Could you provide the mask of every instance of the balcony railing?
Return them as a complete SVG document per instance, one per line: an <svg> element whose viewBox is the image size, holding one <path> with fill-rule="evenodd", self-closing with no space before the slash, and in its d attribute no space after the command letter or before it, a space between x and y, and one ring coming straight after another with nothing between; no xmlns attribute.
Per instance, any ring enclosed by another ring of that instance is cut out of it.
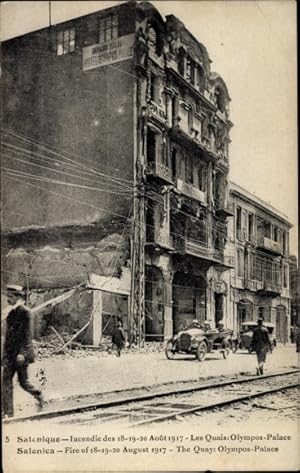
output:
<svg viewBox="0 0 300 473"><path fill-rule="evenodd" d="M234 216L234 204L230 202L219 202L217 201L215 205L216 209L216 213L219 215L226 216L224 217Z"/></svg>
<svg viewBox="0 0 300 473"><path fill-rule="evenodd" d="M172 248L172 240L168 231L159 230L153 226L147 225L146 230L146 244L151 244L159 246L163 248Z"/></svg>
<svg viewBox="0 0 300 473"><path fill-rule="evenodd" d="M271 296L272 297L276 297L280 295L281 291L281 285L272 281L267 281L265 280L262 284L262 288L258 289L258 293Z"/></svg>
<svg viewBox="0 0 300 473"><path fill-rule="evenodd" d="M152 100L151 102L148 106L148 111L150 119L152 117L156 119L165 124L167 119L166 114L163 108L162 108L154 102Z"/></svg>
<svg viewBox="0 0 300 473"><path fill-rule="evenodd" d="M185 252L193 256L202 257L207 257L208 255L207 244L205 241L201 242L202 241L197 241L187 238L185 238Z"/></svg>
<svg viewBox="0 0 300 473"><path fill-rule="evenodd" d="M149 163L146 168L146 174L156 176L172 184L173 182L173 177L172 170L170 169L165 165L157 161L155 161Z"/></svg>
<svg viewBox="0 0 300 473"><path fill-rule="evenodd" d="M268 251L269 252L275 254L282 254L282 251L280 243L262 235L258 235L257 240L257 245L258 247Z"/></svg>
<svg viewBox="0 0 300 473"><path fill-rule="evenodd" d="M180 179L177 179L177 189L183 194L194 199L203 203L206 203L206 193L200 190L191 184L187 183Z"/></svg>

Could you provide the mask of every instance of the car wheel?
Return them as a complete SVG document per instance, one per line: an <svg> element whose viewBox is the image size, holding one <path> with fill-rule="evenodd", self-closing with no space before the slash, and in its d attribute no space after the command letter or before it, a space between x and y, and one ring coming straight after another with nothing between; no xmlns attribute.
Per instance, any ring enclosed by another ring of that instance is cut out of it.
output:
<svg viewBox="0 0 300 473"><path fill-rule="evenodd" d="M199 361L203 361L204 360L207 353L207 344L203 341L201 342L200 342L197 348L197 358Z"/></svg>
<svg viewBox="0 0 300 473"><path fill-rule="evenodd" d="M173 343L170 340L165 347L165 352L167 359L171 360L174 359L175 355L175 352Z"/></svg>

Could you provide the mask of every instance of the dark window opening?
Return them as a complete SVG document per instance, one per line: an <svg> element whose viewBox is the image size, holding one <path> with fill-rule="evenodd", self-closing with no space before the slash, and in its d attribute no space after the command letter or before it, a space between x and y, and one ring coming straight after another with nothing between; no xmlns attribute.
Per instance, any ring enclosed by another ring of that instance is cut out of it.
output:
<svg viewBox="0 0 300 473"><path fill-rule="evenodd" d="M197 67L198 83L198 88L200 92L204 92L205 86L205 75L203 69L199 66Z"/></svg>
<svg viewBox="0 0 300 473"><path fill-rule="evenodd" d="M178 62L178 69L179 73L183 76L185 76L185 55L184 51L181 50L179 53Z"/></svg>
<svg viewBox="0 0 300 473"><path fill-rule="evenodd" d="M225 95L223 91L220 87L216 87L215 92L215 101L218 108L221 112L224 112L225 110L226 102Z"/></svg>
<svg viewBox="0 0 300 473"><path fill-rule="evenodd" d="M176 169L177 165L177 152L175 148L173 148L172 153L172 173L174 180L176 177L177 173Z"/></svg>
<svg viewBox="0 0 300 473"><path fill-rule="evenodd" d="M151 73L150 78L150 92L151 100L158 104L159 104L159 80L157 76L155 74Z"/></svg>
<svg viewBox="0 0 300 473"><path fill-rule="evenodd" d="M248 237L251 242L253 239L253 214L249 213L248 216Z"/></svg>
<svg viewBox="0 0 300 473"><path fill-rule="evenodd" d="M188 56L187 58L186 67L186 78L190 83L194 85L195 81L195 64L193 60Z"/></svg>
<svg viewBox="0 0 300 473"><path fill-rule="evenodd" d="M237 206L236 215L236 230L238 234L241 232L242 220L242 211L241 207Z"/></svg>
<svg viewBox="0 0 300 473"><path fill-rule="evenodd" d="M191 157L192 156L186 156L186 172L185 170L186 178L186 182L192 184L193 184L193 161Z"/></svg>
<svg viewBox="0 0 300 473"><path fill-rule="evenodd" d="M264 221L263 226L264 237L271 238L271 226L270 222Z"/></svg>
<svg viewBox="0 0 300 473"><path fill-rule="evenodd" d="M278 227L276 226L274 226L273 231L273 235L274 241L278 242Z"/></svg>
<svg viewBox="0 0 300 473"><path fill-rule="evenodd" d="M153 163L155 162L156 154L156 135L153 131L148 129L147 138L147 159L149 165L149 163Z"/></svg>

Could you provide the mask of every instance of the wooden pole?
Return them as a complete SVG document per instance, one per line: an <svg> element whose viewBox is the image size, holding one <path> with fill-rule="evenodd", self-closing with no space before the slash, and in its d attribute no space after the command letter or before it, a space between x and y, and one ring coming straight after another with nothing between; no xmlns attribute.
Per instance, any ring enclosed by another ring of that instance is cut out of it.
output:
<svg viewBox="0 0 300 473"><path fill-rule="evenodd" d="M59 339L64 345L65 342L64 340L61 336L53 326L50 326L50 328Z"/></svg>
<svg viewBox="0 0 300 473"><path fill-rule="evenodd" d="M54 352L56 354L60 353L65 348L74 340L90 325L91 321L91 318L82 328L67 341L64 345Z"/></svg>

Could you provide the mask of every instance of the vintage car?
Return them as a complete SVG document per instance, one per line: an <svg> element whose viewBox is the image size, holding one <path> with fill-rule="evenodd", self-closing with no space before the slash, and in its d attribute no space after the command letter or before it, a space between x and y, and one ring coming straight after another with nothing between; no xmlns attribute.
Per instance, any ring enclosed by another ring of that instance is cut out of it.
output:
<svg viewBox="0 0 300 473"><path fill-rule="evenodd" d="M223 357L227 358L230 352L231 346L231 338L232 332L226 331L220 332L217 330L211 330L205 331L199 328L191 328L180 332L169 340L166 345L165 350L166 357L169 359L174 359L176 353L184 353L194 355L199 361L203 361L208 353L218 350L222 353Z"/></svg>
<svg viewBox="0 0 300 473"><path fill-rule="evenodd" d="M246 349L250 354L252 351L251 347L252 341L253 331L258 325L256 321L250 321L242 323L240 332L239 337L239 341L238 345L240 349ZM269 322L264 322L263 326L264 325L268 330L271 342L271 353L276 345L275 330L275 325Z"/></svg>

